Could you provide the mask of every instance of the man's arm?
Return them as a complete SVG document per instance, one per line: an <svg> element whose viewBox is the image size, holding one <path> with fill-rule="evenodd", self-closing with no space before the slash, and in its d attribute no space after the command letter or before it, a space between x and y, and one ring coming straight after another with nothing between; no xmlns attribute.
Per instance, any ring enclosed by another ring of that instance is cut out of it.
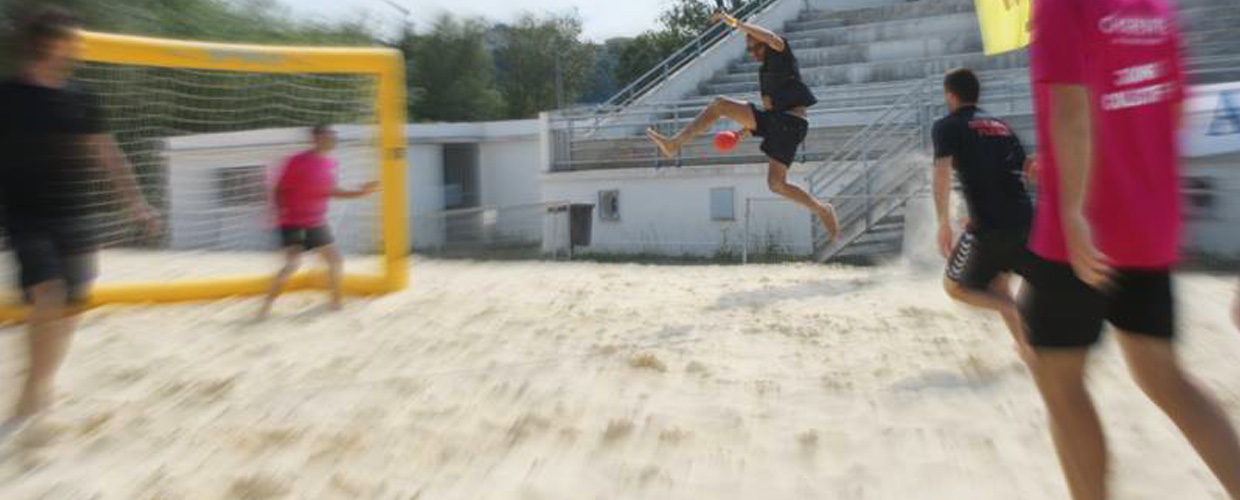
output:
<svg viewBox="0 0 1240 500"><path fill-rule="evenodd" d="M100 161L109 181L115 189L120 192L135 218L145 223L150 231L157 232L159 228L158 216L154 209L150 206L141 192L132 168L117 145L112 135L108 134L94 134L87 137L96 156Z"/></svg>
<svg viewBox="0 0 1240 500"><path fill-rule="evenodd" d="M713 15L712 20L717 21L721 21L728 25L753 37L778 52L782 52L786 50L786 44L783 38L771 31L761 26L755 24L743 22L723 12L720 12Z"/></svg>
<svg viewBox="0 0 1240 500"><path fill-rule="evenodd" d="M1085 207L1093 165L1093 137L1091 109L1088 89L1082 85L1051 84L1050 88L1051 110L1051 137L1059 171L1060 205L1060 215L1071 264L1078 277L1091 286L1102 287L1108 282L1110 273L1105 257L1094 245L1091 227L1085 216Z"/></svg>
<svg viewBox="0 0 1240 500"><path fill-rule="evenodd" d="M954 237L951 225L951 209L950 205L951 195L951 174L953 163L953 157L949 156L941 158L937 158L934 163L933 184L933 194L939 229L938 236L938 242L940 253L944 258L948 258L951 254Z"/></svg>
<svg viewBox="0 0 1240 500"><path fill-rule="evenodd" d="M1026 186L1033 188L1036 188L1037 184L1038 168L1036 156L1030 156L1026 158L1023 167L1023 173Z"/></svg>
<svg viewBox="0 0 1240 500"><path fill-rule="evenodd" d="M354 190L349 190L338 187L340 186L335 187L331 195L333 198L342 199L354 199L368 196L374 193L378 188L379 184L376 182L371 182L364 185L360 189Z"/></svg>

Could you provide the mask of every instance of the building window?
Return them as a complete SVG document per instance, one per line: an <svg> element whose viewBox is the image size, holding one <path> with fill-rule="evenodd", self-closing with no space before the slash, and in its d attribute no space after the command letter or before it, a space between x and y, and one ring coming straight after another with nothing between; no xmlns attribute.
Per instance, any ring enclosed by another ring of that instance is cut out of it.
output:
<svg viewBox="0 0 1240 500"><path fill-rule="evenodd" d="M1209 177L1184 177L1183 182L1183 190L1185 198L1185 217L1191 220L1206 220L1215 218L1216 199L1216 180Z"/></svg>
<svg viewBox="0 0 1240 500"><path fill-rule="evenodd" d="M735 211L735 190L730 186L725 188L714 188L710 190L710 215L712 220L717 221L732 221L736 220Z"/></svg>
<svg viewBox="0 0 1240 500"><path fill-rule="evenodd" d="M262 205L267 203L267 170L262 166L243 166L223 168L217 171L217 201L221 207L253 205Z"/></svg>
<svg viewBox="0 0 1240 500"><path fill-rule="evenodd" d="M618 190L599 191L599 216L600 220L609 221L620 221L620 203Z"/></svg>

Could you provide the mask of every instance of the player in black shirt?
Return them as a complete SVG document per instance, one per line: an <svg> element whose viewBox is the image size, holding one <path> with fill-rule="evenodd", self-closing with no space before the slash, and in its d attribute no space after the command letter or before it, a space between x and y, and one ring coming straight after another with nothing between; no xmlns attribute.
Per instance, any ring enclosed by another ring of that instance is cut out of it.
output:
<svg viewBox="0 0 1240 500"><path fill-rule="evenodd" d="M832 239L838 232L838 224L833 207L817 200L800 187L788 183L787 175L797 150L804 141L808 131L807 108L817 103L817 99L802 80L797 60L786 40L778 35L758 25L741 22L728 14L720 12L711 17L713 21L725 23L746 34L746 48L754 59L763 63L760 69L760 87L763 103L762 107L739 100L722 97L715 98L694 121L673 137L666 137L651 128L647 130L648 137L657 144L665 156L672 157L687 142L707 131L719 118L730 118L745 127L742 133L764 138L760 149L769 157L768 184L771 191L811 210L823 221Z"/></svg>
<svg viewBox="0 0 1240 500"><path fill-rule="evenodd" d="M1032 159L1027 156L1019 139L1006 123L988 115L976 105L980 96L980 82L971 70L959 69L948 73L944 80L945 97L950 114L933 124L934 162L934 196L939 225L938 244L941 253L948 261L945 282L946 291L954 299L973 306L997 311L1001 314L1016 341L1024 346L1023 329L1011 289L1010 277L1018 268L1024 253L1033 215L1032 201L1025 184L1025 173L1032 168ZM950 202L953 169L961 182L969 214L967 228L953 249L954 238Z"/></svg>
<svg viewBox="0 0 1240 500"><path fill-rule="evenodd" d="M155 230L159 219L140 193L132 172L111 136L105 132L102 113L95 97L68 84L79 43L77 20L65 11L50 7L41 9L23 24L16 48L21 67L15 79L0 84L0 149L6 156L0 159L0 201L3 205L4 226L20 272L20 286L30 306L28 321L29 364L22 389L10 419L0 426L0 436L51 405L53 379L68 350L80 303L86 299L96 273L96 239L86 217L96 209L89 190L94 171L111 182L128 202L134 217L148 223L148 229Z"/></svg>

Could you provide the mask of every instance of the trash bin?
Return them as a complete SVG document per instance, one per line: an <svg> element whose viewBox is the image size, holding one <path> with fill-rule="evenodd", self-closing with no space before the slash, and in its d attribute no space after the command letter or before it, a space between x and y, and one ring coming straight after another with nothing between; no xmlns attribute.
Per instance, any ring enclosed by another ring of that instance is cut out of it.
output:
<svg viewBox="0 0 1240 500"><path fill-rule="evenodd" d="M570 243L573 247L584 246L590 246L592 237L592 227L594 204L572 204L570 208Z"/></svg>

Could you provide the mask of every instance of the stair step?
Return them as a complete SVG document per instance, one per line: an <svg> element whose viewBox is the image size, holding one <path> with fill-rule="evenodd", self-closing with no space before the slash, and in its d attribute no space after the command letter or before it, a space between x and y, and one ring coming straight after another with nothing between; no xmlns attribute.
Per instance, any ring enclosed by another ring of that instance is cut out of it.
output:
<svg viewBox="0 0 1240 500"><path fill-rule="evenodd" d="M826 19L837 19L850 24L858 24L880 22L886 20L891 20L928 17L927 16L974 11L974 2L966 0L924 0L887 6L846 10L806 10L799 16L798 21L812 21Z"/></svg>

